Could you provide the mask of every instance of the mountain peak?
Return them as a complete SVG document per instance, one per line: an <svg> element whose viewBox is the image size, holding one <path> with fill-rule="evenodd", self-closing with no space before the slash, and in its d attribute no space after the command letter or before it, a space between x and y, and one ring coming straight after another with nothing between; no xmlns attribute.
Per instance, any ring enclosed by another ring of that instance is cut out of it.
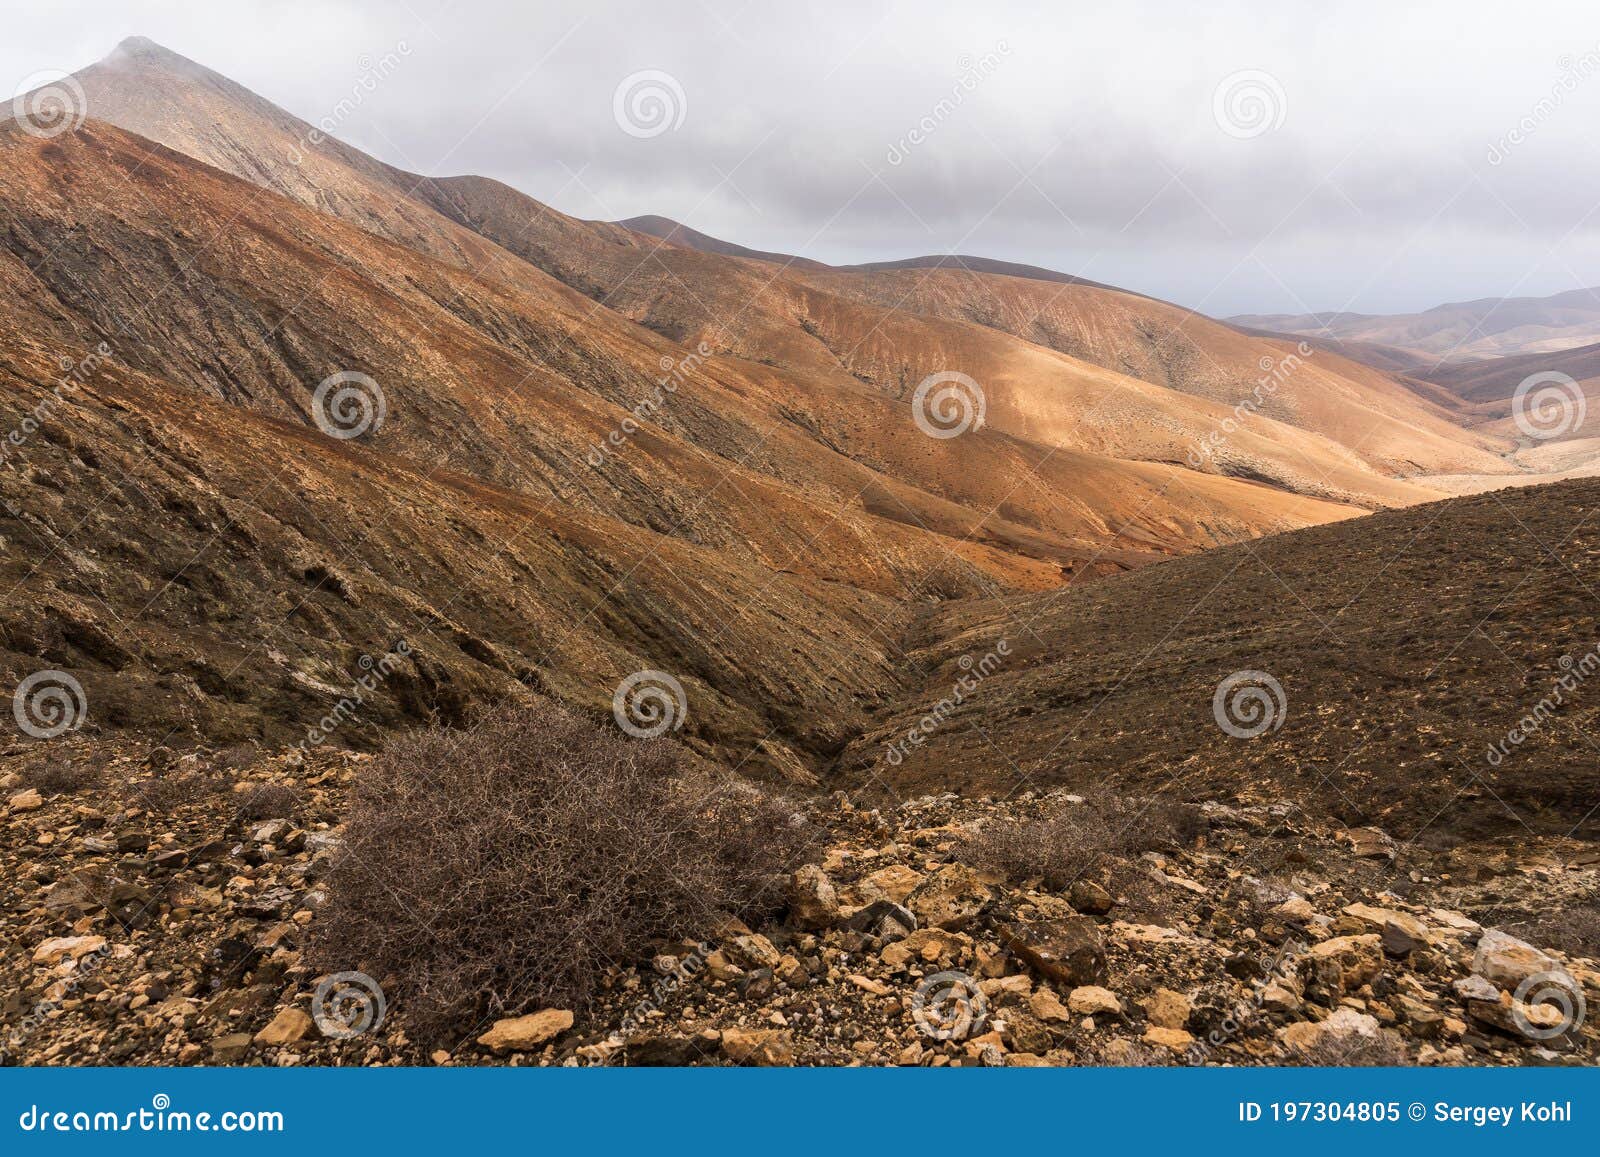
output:
<svg viewBox="0 0 1600 1157"><path fill-rule="evenodd" d="M124 38L99 62L102 66L120 66L133 65L143 68L157 68L169 71L192 73L209 71L196 62L146 37L137 35Z"/></svg>

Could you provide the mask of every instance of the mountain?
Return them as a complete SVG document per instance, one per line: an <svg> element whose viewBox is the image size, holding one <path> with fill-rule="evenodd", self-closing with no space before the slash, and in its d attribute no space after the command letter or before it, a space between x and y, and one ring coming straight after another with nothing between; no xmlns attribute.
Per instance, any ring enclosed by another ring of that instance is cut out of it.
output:
<svg viewBox="0 0 1600 1157"><path fill-rule="evenodd" d="M950 307L935 307L926 293L914 315L895 291L894 277L941 280L961 271L938 269L879 274L800 268L694 248L686 231L675 244L611 223L578 221L492 180L477 177L425 178L399 172L340 144L215 74L145 41L133 41L78 75L95 115L437 258L513 281L526 274L505 263L513 254L618 313L684 345L697 345L780 370L792 397L792 418L844 453L877 463L886 452L882 444L860 445L868 427L835 411L837 400L867 392L904 404L929 373L954 370L978 381L986 394L988 427L1057 453L1075 451L1148 464L1198 462L1202 473L1229 475L1337 503L1370 508L1424 500L1438 492L1395 476L1504 470L1495 439L1454 428L1410 390L1390 380L1348 381L1334 365L1282 386L1214 455L1196 451L1258 391L1264 368L1283 360L1283 350L1139 296L1105 289L1095 310L1051 307L1041 323L986 326L993 296L1015 296L1017 284L1043 291L1096 288L975 273ZM1097 509L1101 523L1117 525L1127 514ZM1054 358L1034 340L1046 329ZM1143 311L1164 311L1155 330ZM1037 313L1047 298L1016 306Z"/></svg>
<svg viewBox="0 0 1600 1157"><path fill-rule="evenodd" d="M400 719L456 718L472 703L535 688L598 713L630 672L672 672L693 705L681 735L705 756L801 781L827 773L841 750L921 687L905 649L922 639L930 607L996 606L1190 552L1435 498L1434 473L1515 471L1498 456L1509 440L1468 430L1401 381L1328 353L1249 335L1163 302L1100 286L943 266L872 271L785 267L569 217L490 179L406 175L331 140L237 85L144 40L78 74L96 118L50 140L0 125L0 274L11 294L0 364L12 417L50 403L59 369L105 343L67 421L46 421L6 476L13 530L44 550L5 612L6 663L19 672L46 660L82 674L109 725L279 737L348 679L353 663L404 636L412 652L353 734L370 738ZM958 438L930 438L914 420L917 383L952 369L981 383L985 414ZM336 372L360 372L381 386L386 418L358 439L323 434L314 391ZM62 494L107 488L119 499L73 528ZM285 616L268 648L241 643L239 623Z"/></svg>
<svg viewBox="0 0 1600 1157"><path fill-rule="evenodd" d="M1564 374L1580 382L1600 378L1600 343L1552 352L1541 352L1443 365L1422 372L1418 375L1470 403L1499 402L1511 399L1520 383L1535 374L1554 372Z"/></svg>
<svg viewBox="0 0 1600 1157"><path fill-rule="evenodd" d="M1523 354L1548 354L1596 342L1600 337L1600 288L1584 288L1546 297L1492 298L1438 306L1420 313L1388 315L1341 313L1289 315L1243 315L1228 319L1231 324L1258 330L1382 346L1426 359L1429 365Z"/></svg>
<svg viewBox="0 0 1600 1157"><path fill-rule="evenodd" d="M653 215L644 215L616 222L622 227L660 239L673 245L705 252L762 261L783 266L797 266L805 268L827 268L822 263L791 255L758 251L704 234L664 217Z"/></svg>

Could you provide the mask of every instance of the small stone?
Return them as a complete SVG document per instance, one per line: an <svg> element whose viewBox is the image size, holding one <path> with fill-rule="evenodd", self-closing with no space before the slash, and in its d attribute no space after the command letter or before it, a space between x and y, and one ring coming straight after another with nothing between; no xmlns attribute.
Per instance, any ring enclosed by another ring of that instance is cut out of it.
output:
<svg viewBox="0 0 1600 1157"><path fill-rule="evenodd" d="M1312 920L1316 913L1311 901L1299 896L1292 896L1271 910L1272 915L1285 922L1303 926Z"/></svg>
<svg viewBox="0 0 1600 1157"><path fill-rule="evenodd" d="M1191 1011L1191 1003L1188 996L1166 988L1159 988L1155 993L1141 1002L1150 1024L1163 1029L1183 1029L1187 1024Z"/></svg>
<svg viewBox="0 0 1600 1157"><path fill-rule="evenodd" d="M851 974L846 978L849 982L861 989L874 995L885 996L894 991L887 985L860 974Z"/></svg>
<svg viewBox="0 0 1600 1157"><path fill-rule="evenodd" d="M1313 946L1306 957L1313 965L1321 961L1330 961L1338 964L1341 971L1344 991L1351 992L1374 980L1385 967L1378 933L1366 934L1336 937Z"/></svg>
<svg viewBox="0 0 1600 1157"><path fill-rule="evenodd" d="M1465 1001L1497 1001L1501 993L1497 986L1482 976L1476 974L1457 979L1452 985L1452 989L1458 997Z"/></svg>
<svg viewBox="0 0 1600 1157"><path fill-rule="evenodd" d="M1007 996L1025 997L1032 991L1032 979L1024 973L998 978L980 980L980 991L987 997L998 999Z"/></svg>
<svg viewBox="0 0 1600 1157"><path fill-rule="evenodd" d="M877 900L851 915L845 922L844 927L850 931L866 933L888 941L902 939L919 928L918 918L908 908L888 900Z"/></svg>
<svg viewBox="0 0 1600 1157"><path fill-rule="evenodd" d="M906 906L916 915L921 926L933 926L950 930L960 930L969 924L990 905L994 892L975 870L962 864L953 863L945 866L906 898Z"/></svg>
<svg viewBox="0 0 1600 1157"><path fill-rule="evenodd" d="M1062 1024L1071 1023L1074 1014L1063 1004L1052 990L1041 987L1032 994L1028 1005L1033 1015L1043 1021Z"/></svg>
<svg viewBox="0 0 1600 1157"><path fill-rule="evenodd" d="M224 1035L215 1039L210 1044L213 1059L217 1062L227 1064L242 1061L248 1053L252 1042L251 1034L243 1032Z"/></svg>
<svg viewBox="0 0 1600 1157"><path fill-rule="evenodd" d="M781 981L792 988L802 987L808 983L809 975L801 961L793 955L784 955L774 972Z"/></svg>
<svg viewBox="0 0 1600 1157"><path fill-rule="evenodd" d="M782 962L782 955L767 937L756 933L734 936L727 946L728 955L737 964L747 969L761 968L774 969Z"/></svg>
<svg viewBox="0 0 1600 1157"><path fill-rule="evenodd" d="M1079 879L1072 884L1069 894L1069 902L1077 912L1087 915L1103 915L1111 911L1115 901L1106 889L1094 881Z"/></svg>
<svg viewBox="0 0 1600 1157"><path fill-rule="evenodd" d="M485 1033L477 1038L477 1043L497 1053L528 1051L537 1048L573 1026L573 1013L569 1010L546 1009L524 1016L499 1020Z"/></svg>
<svg viewBox="0 0 1600 1157"><path fill-rule="evenodd" d="M766 1067L790 1065L793 1061L792 1033L788 1030L731 1028L722 1031L721 1046L725 1055L736 1064Z"/></svg>
<svg viewBox="0 0 1600 1157"><path fill-rule="evenodd" d="M84 956L104 949L107 942L104 936L90 935L52 938L40 944L33 954L32 962L37 965L54 965L66 958L77 960Z"/></svg>
<svg viewBox="0 0 1600 1157"><path fill-rule="evenodd" d="M1265 985L1260 991L1260 999L1263 1008L1269 1011L1280 1012L1295 1012L1301 1007L1301 999L1293 989L1280 981L1274 980Z"/></svg>
<svg viewBox="0 0 1600 1157"><path fill-rule="evenodd" d="M1179 1052L1184 1050L1194 1043L1194 1036L1185 1030L1159 1026L1151 1026L1141 1038L1145 1043Z"/></svg>
<svg viewBox="0 0 1600 1157"><path fill-rule="evenodd" d="M803 928L819 930L833 926L840 919L840 906L834 886L825 872L815 864L805 864L795 871L791 879L789 893L789 909L796 923Z"/></svg>
<svg viewBox="0 0 1600 1157"><path fill-rule="evenodd" d="M1320 1022L1300 1021L1278 1030L1277 1036L1287 1046L1298 1051L1303 1051L1327 1042L1345 1042L1356 1036L1376 1038L1381 1030L1376 1018L1342 1006Z"/></svg>
<svg viewBox="0 0 1600 1157"><path fill-rule="evenodd" d="M1391 921L1385 924L1381 933L1381 946L1386 955L1397 958L1407 956L1425 945L1427 941L1418 938L1402 924Z"/></svg>
<svg viewBox="0 0 1600 1157"><path fill-rule="evenodd" d="M1082 1015L1113 1014L1122 1012L1121 1002L1117 994L1105 988L1094 985L1084 985L1073 989L1068 997L1067 1006L1072 1012Z"/></svg>
<svg viewBox="0 0 1600 1157"><path fill-rule="evenodd" d="M296 1043L305 1038L313 1027L313 1019L303 1011L297 1008L290 1007L280 1011L276 1017L254 1037L255 1043L265 1046L278 1047Z"/></svg>
<svg viewBox="0 0 1600 1157"><path fill-rule="evenodd" d="M36 788L29 788L11 796L8 801L8 806L11 812L18 813L33 811L43 807L44 799Z"/></svg>
<svg viewBox="0 0 1600 1157"><path fill-rule="evenodd" d="M1558 966L1553 958L1531 945L1496 929L1488 929L1481 934L1472 963L1472 971L1505 988L1514 989L1530 976L1543 972L1555 970Z"/></svg>
<svg viewBox="0 0 1600 1157"><path fill-rule="evenodd" d="M856 888L863 902L869 904L877 900L885 900L897 904L903 904L908 896L922 884L924 876L906 865L896 864L878 870L868 875L857 883Z"/></svg>
<svg viewBox="0 0 1600 1157"><path fill-rule="evenodd" d="M1006 946L1033 969L1046 978L1074 987L1097 984L1105 978L1106 960L1102 936L1098 926L1086 916L1031 924L1009 925L1002 934Z"/></svg>

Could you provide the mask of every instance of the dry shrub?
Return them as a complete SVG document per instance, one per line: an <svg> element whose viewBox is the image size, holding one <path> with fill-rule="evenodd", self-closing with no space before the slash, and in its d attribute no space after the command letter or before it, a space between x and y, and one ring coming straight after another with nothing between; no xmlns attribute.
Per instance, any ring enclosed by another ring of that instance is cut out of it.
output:
<svg viewBox="0 0 1600 1157"><path fill-rule="evenodd" d="M249 767L262 757L260 752L255 748L247 744L238 744L226 748L212 755L209 762L218 773L239 771Z"/></svg>
<svg viewBox="0 0 1600 1157"><path fill-rule="evenodd" d="M1080 804L1061 799L1050 800L1041 816L991 821L968 840L962 851L962 859L1017 881L1038 878L1048 889L1065 890L1077 879L1103 872L1111 862L1147 851L1191 844L1202 830L1198 807L1159 797L1144 801L1100 794L1088 797Z"/></svg>
<svg viewBox="0 0 1600 1157"><path fill-rule="evenodd" d="M170 813L184 807L213 800L231 789L231 780L203 772L188 772L159 774L149 779L127 783L124 790L124 800L127 805L144 809L156 813Z"/></svg>
<svg viewBox="0 0 1600 1157"><path fill-rule="evenodd" d="M291 817L297 815L304 803L305 797L303 792L291 786L279 784L262 784L250 788L241 794L236 813L244 820L253 821Z"/></svg>
<svg viewBox="0 0 1600 1157"><path fill-rule="evenodd" d="M432 1040L469 1030L483 1019L543 1006L582 1006L607 966L647 956L651 939L706 933L722 911L750 918L782 904L781 874L811 850L811 833L783 803L745 786L711 786L682 774L682 749L669 741L632 742L610 727L599 729L547 704L499 709L473 731L432 730L401 737L357 776L343 853L328 875L329 903L316 921L313 965L330 971L356 968L398 981L412 1030Z"/></svg>
<svg viewBox="0 0 1600 1157"><path fill-rule="evenodd" d="M50 761L27 769L24 773L27 782L43 794L49 796L73 793L97 786L103 781L107 759L103 757L86 757Z"/></svg>

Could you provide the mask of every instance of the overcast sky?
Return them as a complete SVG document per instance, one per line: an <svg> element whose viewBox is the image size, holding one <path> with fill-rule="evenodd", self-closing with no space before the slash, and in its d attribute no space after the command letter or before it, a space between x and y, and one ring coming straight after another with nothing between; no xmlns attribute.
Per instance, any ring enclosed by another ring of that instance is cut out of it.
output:
<svg viewBox="0 0 1600 1157"><path fill-rule="evenodd" d="M1548 294L1600 281L1600 7L1587 3L1292 3L1003 3L802 4L743 1L451 0L183 3L71 0L46 6L3 0L0 82L13 87L41 69L74 70L106 54L123 35L142 34L224 73L314 123L339 112L336 134L391 163L428 174L486 173L576 216L614 218L654 212L739 243L843 263L938 252L976 253L1043 265L1178 301L1213 315L1343 309L1390 313L1475 297ZM380 71L353 111L346 97Z"/></svg>

